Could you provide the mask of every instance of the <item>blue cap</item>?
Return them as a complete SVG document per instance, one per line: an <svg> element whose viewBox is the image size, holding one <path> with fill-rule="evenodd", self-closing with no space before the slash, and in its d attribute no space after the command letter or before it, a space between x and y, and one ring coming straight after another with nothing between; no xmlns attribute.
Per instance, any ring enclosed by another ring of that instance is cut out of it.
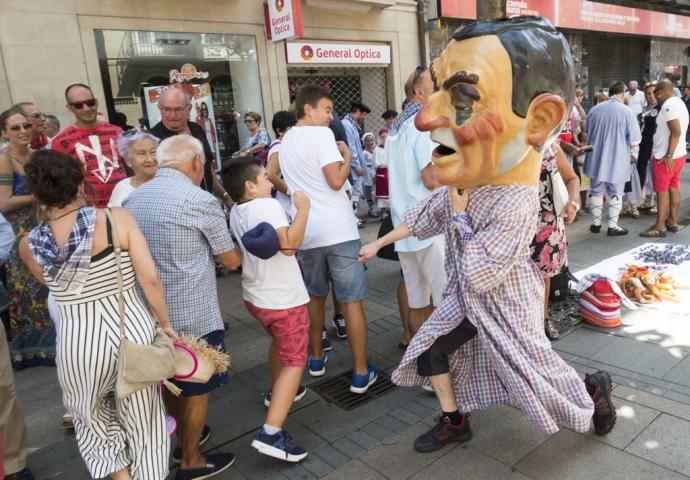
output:
<svg viewBox="0 0 690 480"><path fill-rule="evenodd" d="M274 256L280 249L279 239L275 230L272 225L266 222L261 222L253 228L244 233L241 238L242 243L248 252L257 257L266 260Z"/></svg>

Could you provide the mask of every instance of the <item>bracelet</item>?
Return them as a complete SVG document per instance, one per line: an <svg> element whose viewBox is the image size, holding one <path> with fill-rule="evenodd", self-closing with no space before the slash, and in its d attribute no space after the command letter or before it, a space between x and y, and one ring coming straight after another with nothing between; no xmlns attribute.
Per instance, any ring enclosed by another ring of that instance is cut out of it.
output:
<svg viewBox="0 0 690 480"><path fill-rule="evenodd" d="M569 204L573 204L575 207L577 212L578 211L580 210L580 204L577 202L573 200L569 200L568 203Z"/></svg>

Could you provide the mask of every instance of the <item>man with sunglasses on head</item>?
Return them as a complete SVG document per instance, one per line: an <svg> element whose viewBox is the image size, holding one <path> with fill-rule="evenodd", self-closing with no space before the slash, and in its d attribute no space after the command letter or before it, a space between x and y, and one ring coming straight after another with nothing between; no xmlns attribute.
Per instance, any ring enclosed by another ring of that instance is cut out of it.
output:
<svg viewBox="0 0 690 480"><path fill-rule="evenodd" d="M119 153L116 146L116 141L123 131L120 127L104 122L98 122L98 102L89 86L78 83L67 86L65 91L66 107L75 117L75 122L67 127L52 140L52 149L69 155L82 164L86 172L85 180L89 185L92 192L87 192L87 202L98 208L106 208L114 187L118 182L126 177L124 162L120 161Z"/></svg>
<svg viewBox="0 0 690 480"><path fill-rule="evenodd" d="M434 92L434 83L429 69L420 65L410 76L405 85L406 105L403 111L391 125L386 142L386 156L388 160L389 190L390 205L393 224L396 228L402 221L403 213L407 207L425 198L434 190L440 186L434 173L432 161L432 152L436 145L431 139L429 132L420 132L415 125L416 116ZM427 319L435 307L440 304L446 281L444 266L444 239L440 235L427 240L420 240L412 237L395 242L395 249L399 257L409 301L410 312L409 320L413 335Z"/></svg>

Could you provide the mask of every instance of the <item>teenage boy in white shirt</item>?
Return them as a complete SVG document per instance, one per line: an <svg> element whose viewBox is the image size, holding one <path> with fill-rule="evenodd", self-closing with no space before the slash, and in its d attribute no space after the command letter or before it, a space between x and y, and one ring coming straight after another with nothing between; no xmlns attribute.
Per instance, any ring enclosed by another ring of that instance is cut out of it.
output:
<svg viewBox="0 0 690 480"><path fill-rule="evenodd" d="M329 292L329 279L333 284L336 298L342 305L354 367L350 391L363 394L377 379L376 368L366 360L366 322L362 302L366 294L364 265L358 261L360 242L358 230L344 186L350 172L351 154L344 142L336 142L333 133L328 127L332 117L333 99L329 92L319 86L307 85L298 92L295 103L298 122L285 136L281 145L281 168L290 192L302 191L311 199L311 206L304 239L298 255L310 300L309 304L311 355L308 363L310 376L324 376L327 356L323 351L322 342L326 299Z"/></svg>

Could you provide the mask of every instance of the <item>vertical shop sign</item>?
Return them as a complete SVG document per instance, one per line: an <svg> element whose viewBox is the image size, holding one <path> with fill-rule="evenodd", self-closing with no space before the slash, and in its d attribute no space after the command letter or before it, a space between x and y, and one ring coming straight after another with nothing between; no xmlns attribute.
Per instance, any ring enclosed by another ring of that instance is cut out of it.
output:
<svg viewBox="0 0 690 480"><path fill-rule="evenodd" d="M273 41L278 41L293 38L300 38L303 34L300 0L266 0L264 7L266 31L269 39Z"/></svg>

